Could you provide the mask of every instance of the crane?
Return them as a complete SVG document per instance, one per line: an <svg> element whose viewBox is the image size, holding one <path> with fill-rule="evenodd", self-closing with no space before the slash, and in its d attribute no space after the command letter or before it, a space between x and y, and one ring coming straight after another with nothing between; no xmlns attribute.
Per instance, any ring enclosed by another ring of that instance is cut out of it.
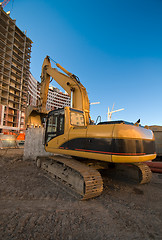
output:
<svg viewBox="0 0 162 240"><path fill-rule="evenodd" d="M9 0L4 0L1 4L1 5L3 8L11 1Z"/></svg>
<svg viewBox="0 0 162 240"><path fill-rule="evenodd" d="M108 116L108 121L112 120L111 119L112 113L118 112L124 110L124 108L116 110L113 111L114 107L114 103L113 106L111 112L108 106L108 114L107 112Z"/></svg>

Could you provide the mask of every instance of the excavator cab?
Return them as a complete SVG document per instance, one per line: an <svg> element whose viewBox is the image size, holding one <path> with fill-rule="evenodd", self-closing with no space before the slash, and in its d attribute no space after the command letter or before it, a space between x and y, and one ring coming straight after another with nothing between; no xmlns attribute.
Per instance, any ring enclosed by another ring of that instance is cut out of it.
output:
<svg viewBox="0 0 162 240"><path fill-rule="evenodd" d="M55 138L64 134L67 137L69 134L70 129L85 129L86 125L86 117L84 111L83 111L68 107L66 107L61 109L50 111L47 117L46 123L45 140L45 146L48 146L48 142Z"/></svg>

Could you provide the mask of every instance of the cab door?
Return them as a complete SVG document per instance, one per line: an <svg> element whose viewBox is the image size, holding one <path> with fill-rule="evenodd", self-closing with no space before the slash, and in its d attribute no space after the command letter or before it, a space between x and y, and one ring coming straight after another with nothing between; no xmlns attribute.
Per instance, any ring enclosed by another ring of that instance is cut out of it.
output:
<svg viewBox="0 0 162 240"><path fill-rule="evenodd" d="M45 136L45 145L53 148L57 148L58 142L59 144L59 139L64 133L64 120L65 118L64 109L58 109L60 110L55 110L50 112L47 119L47 122Z"/></svg>

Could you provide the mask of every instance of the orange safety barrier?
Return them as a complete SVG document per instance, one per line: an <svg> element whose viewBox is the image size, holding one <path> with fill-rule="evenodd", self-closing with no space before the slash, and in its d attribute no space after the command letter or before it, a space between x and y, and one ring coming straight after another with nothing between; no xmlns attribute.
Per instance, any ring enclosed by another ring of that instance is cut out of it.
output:
<svg viewBox="0 0 162 240"><path fill-rule="evenodd" d="M24 142L25 138L25 133L19 133L16 139L19 140L23 140Z"/></svg>
<svg viewBox="0 0 162 240"><path fill-rule="evenodd" d="M24 141L25 139L25 133L21 133L9 132L5 132L2 134L7 135L15 135L16 136L16 140L20 140Z"/></svg>

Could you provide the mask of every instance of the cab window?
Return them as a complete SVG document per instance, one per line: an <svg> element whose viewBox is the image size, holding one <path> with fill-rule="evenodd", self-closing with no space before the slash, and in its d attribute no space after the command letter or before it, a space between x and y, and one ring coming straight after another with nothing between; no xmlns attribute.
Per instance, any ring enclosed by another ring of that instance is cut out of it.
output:
<svg viewBox="0 0 162 240"><path fill-rule="evenodd" d="M45 141L46 143L50 141L52 139L59 135L64 134L64 111L62 110L55 110L51 112L50 113L47 120L46 130L45 137L46 141Z"/></svg>
<svg viewBox="0 0 162 240"><path fill-rule="evenodd" d="M70 121L71 125L78 126L85 126L85 123L84 116L83 112L79 111L71 111L70 114Z"/></svg>

